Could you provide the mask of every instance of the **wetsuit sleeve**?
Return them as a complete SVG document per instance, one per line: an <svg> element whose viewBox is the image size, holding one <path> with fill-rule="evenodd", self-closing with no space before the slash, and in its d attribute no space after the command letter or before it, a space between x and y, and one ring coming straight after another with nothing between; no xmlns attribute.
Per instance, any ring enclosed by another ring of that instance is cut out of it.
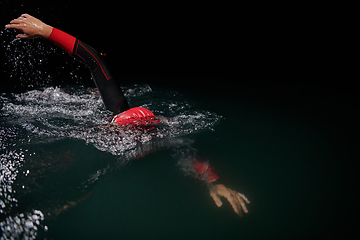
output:
<svg viewBox="0 0 360 240"><path fill-rule="evenodd" d="M209 184L212 183L218 184L223 182L219 177L213 170L208 162L204 158L197 154L195 149L189 147L184 145L185 146L176 148L174 153L173 157L177 159L177 164L180 168L187 175L192 176Z"/></svg>
<svg viewBox="0 0 360 240"><path fill-rule="evenodd" d="M110 72L108 67L98 52L93 48L87 44L72 36L54 27L48 39L57 45L62 48L81 62L85 64L90 70L93 79L98 89L103 101L106 108L111 111L115 114L128 110L129 106L127 101L119 85Z"/></svg>
<svg viewBox="0 0 360 240"><path fill-rule="evenodd" d="M58 29L54 28L53 29L48 39L57 45L61 48L65 50L70 54L73 54L73 50L75 45L76 39L76 38Z"/></svg>
<svg viewBox="0 0 360 240"><path fill-rule="evenodd" d="M193 165L193 167L196 172L200 177L203 180L209 183L211 183L217 181L219 178L213 171L208 162L204 162L196 161Z"/></svg>

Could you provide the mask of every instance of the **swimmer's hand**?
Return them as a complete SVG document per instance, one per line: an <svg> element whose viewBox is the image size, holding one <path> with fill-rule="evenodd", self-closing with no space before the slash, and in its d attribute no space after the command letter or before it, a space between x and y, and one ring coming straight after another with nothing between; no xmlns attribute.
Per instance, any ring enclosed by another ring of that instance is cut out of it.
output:
<svg viewBox="0 0 360 240"><path fill-rule="evenodd" d="M244 213L248 213L248 211L245 205L245 201L248 205L250 202L244 195L238 192L232 190L226 187L222 184L214 184L210 190L210 194L213 199L218 207L222 206L222 202L219 197L224 197L229 201L235 212L237 214L242 217L242 214L241 209L242 209Z"/></svg>
<svg viewBox="0 0 360 240"><path fill-rule="evenodd" d="M11 23L5 26L5 27L9 29L15 29L20 30L24 33L16 35L16 38L29 39L40 37L46 38L47 39L50 35L52 31L53 27L50 26L44 23L38 19L28 14L22 14L21 16L9 22Z"/></svg>

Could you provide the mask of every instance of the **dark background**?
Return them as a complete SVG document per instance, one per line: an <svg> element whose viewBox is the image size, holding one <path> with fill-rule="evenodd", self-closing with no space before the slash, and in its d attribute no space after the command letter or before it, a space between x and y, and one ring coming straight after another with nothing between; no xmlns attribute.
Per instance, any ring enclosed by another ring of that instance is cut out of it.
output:
<svg viewBox="0 0 360 240"><path fill-rule="evenodd" d="M108 1L88 2L65 1L57 2L33 1L19 2L1 1L1 24L6 24L23 13L28 13L86 42L100 52L108 53L105 59L121 84L144 83L177 89L196 93L200 96L213 96L213 100L225 98L235 101L249 101L264 105L288 106L288 114L300 112L306 115L321 115L332 133L344 141L345 150L342 164L345 168L343 192L333 194L340 194L344 196L343 212L338 213L339 219L337 231L340 235L353 229L355 224L350 221L358 212L355 197L357 178L356 163L359 159L359 126L359 101L358 92L354 78L348 75L338 48L339 44L334 36L339 34L334 16L327 16L319 9L312 6L252 6L244 5L177 3L166 4L142 3L128 3ZM18 80L9 78L9 65L2 64L2 92L11 91ZM59 72L55 65L70 57L55 55L46 67L53 68ZM88 78L84 77L84 84L89 84ZM10 39L2 37L3 44ZM53 71L55 78L58 73Z"/></svg>
<svg viewBox="0 0 360 240"><path fill-rule="evenodd" d="M314 86L325 86L334 89L342 88L348 90L347 84L351 83L350 78L332 81L327 78L345 74L337 62L337 51L334 46L332 18L324 20L325 16L320 16L316 8L309 7L306 13L302 12L302 6L283 6L283 10L275 10L281 6L270 5L252 6L248 5L179 3L164 4L146 3L142 4L104 1L94 3L83 1L18 1L14 4L10 1L2 1L1 6L3 24L26 12L39 18L49 24L65 31L88 43L100 52L107 53L106 61L122 82L139 75L153 76L151 82L196 89L201 91L205 88L219 92L227 91L227 95L236 94L239 89L232 87L235 82L259 86L263 83L279 86L284 84L307 88Z"/></svg>

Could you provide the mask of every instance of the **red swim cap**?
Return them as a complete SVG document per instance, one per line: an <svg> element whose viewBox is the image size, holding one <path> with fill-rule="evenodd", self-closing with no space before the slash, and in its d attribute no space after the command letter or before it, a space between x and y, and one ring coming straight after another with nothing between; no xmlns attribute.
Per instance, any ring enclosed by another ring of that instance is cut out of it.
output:
<svg viewBox="0 0 360 240"><path fill-rule="evenodd" d="M160 120L156 118L154 114L149 110L145 108L141 107L136 107L128 110L124 112L119 115L116 115L113 119L111 123L118 125L126 125L130 124L135 125L139 125L156 124L160 122Z"/></svg>

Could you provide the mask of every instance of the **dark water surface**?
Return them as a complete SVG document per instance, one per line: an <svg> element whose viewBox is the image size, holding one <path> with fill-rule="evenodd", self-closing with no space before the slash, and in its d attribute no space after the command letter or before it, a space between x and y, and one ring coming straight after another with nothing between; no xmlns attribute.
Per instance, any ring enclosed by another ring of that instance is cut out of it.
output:
<svg viewBox="0 0 360 240"><path fill-rule="evenodd" d="M130 33L123 29L126 48L113 48L119 44L117 37L92 39L91 24L85 24L83 32L73 23L77 20L99 22L97 17L83 19L76 8L71 19L68 12L72 7L66 7L65 11L37 11L32 12L71 33L77 33L100 51L109 51L107 61L121 83L131 107L140 106L148 108L161 118L162 124L156 129L125 129L117 130L101 127L112 114L103 109L101 99L86 88L93 85L88 70L52 44L38 39L28 41L14 40L15 31L1 30L1 46L4 51L4 68L0 93L0 217L1 239L328 239L335 236L341 239L352 230L356 222L351 223L356 211L354 198L357 187L353 178L357 173L353 159L358 160L358 98L342 78L319 85L311 79L299 81L292 77L309 67L301 61L299 72L291 70L287 81L274 80L277 74L288 76L280 62L267 63L264 69L246 57L261 58L255 51L263 42L250 46L231 36L220 34L215 38L214 24L208 24L208 36L198 31L205 23L194 25L192 20L188 26L194 26L192 35L185 26L182 39L177 29L172 26L173 36L168 35L169 27L163 26L157 30L164 33L144 44L144 36L156 36L151 31L156 24L149 23L146 34L135 25ZM214 203L205 184L189 175L187 157L197 154L206 158L227 187L245 194L251 202L248 206L249 213L240 218L235 214L227 200L220 209ZM9 20L28 10L33 2L11 8ZM244 71L250 76L253 72L265 77L261 80L239 80L238 73ZM216 79L196 77L215 73ZM276 49L274 56L278 57L278 49L269 43L269 48ZM150 72L154 75L134 74L141 71ZM241 57L242 61L233 60L236 53ZM220 30L225 26L214 19ZM165 76L179 73L181 77ZM182 27L183 12L179 18ZM109 15L105 10L103 14L106 19ZM252 35L242 34L241 39ZM293 61L284 65L294 66ZM195 34L206 36L199 39ZM239 27L236 19L234 29ZM114 26L108 25L110 33ZM114 14L113 19L118 19L118 14ZM125 21L132 21L135 15ZM227 39L234 39L231 45ZM229 76L237 76L233 81Z"/></svg>
<svg viewBox="0 0 360 240"><path fill-rule="evenodd" d="M11 94L1 94L1 162L0 223L3 238L13 236L54 239L230 239L311 239L331 235L332 228L337 221L341 198L341 192L343 177L343 168L340 164L343 148L335 131L329 132L329 125L323 123L323 115L306 114L297 108L289 110L288 106L276 102L245 100L215 99L210 95L199 95L174 89L141 84L125 86L125 94L128 98L131 106L144 106L166 119L158 133L142 132L142 139L133 131L124 131L116 134L98 127L110 113L102 109L101 101L82 87L76 86L68 89L50 88ZM216 206L210 196L206 186L198 180L185 175L178 152L185 148L194 150L207 159L228 187L245 194L251 202L248 206L249 213L239 219L225 199L221 209ZM158 146L146 156L146 149L153 143Z"/></svg>

